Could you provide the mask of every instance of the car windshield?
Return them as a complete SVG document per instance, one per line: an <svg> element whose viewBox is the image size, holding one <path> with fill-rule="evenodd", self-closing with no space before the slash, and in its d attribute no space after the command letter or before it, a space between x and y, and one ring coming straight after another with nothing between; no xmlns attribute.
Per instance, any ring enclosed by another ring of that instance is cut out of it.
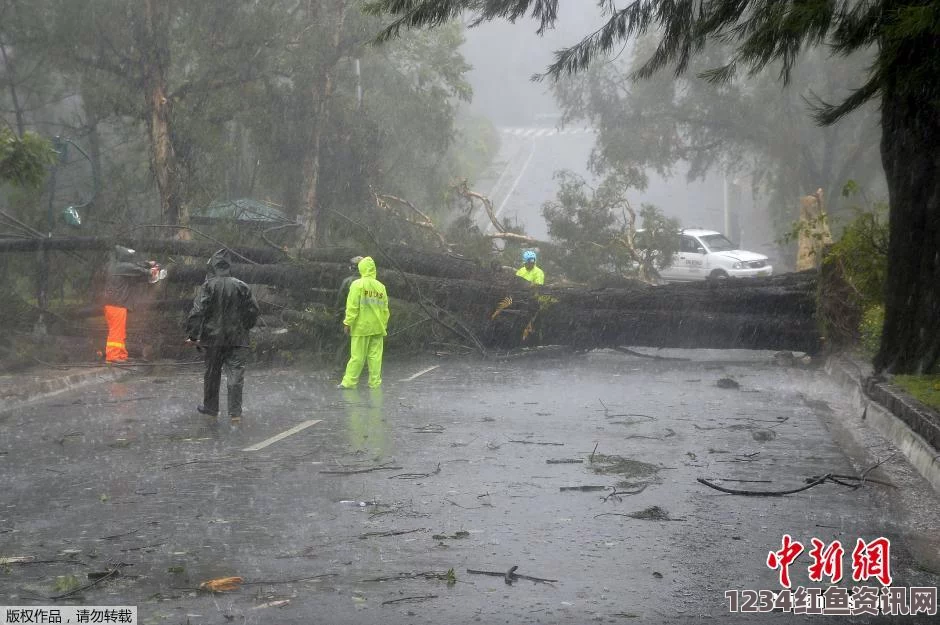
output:
<svg viewBox="0 0 940 625"><path fill-rule="evenodd" d="M708 250L712 252L726 251L736 249L736 246L724 236L720 234L716 234L710 235L699 236L700 240L704 243Z"/></svg>

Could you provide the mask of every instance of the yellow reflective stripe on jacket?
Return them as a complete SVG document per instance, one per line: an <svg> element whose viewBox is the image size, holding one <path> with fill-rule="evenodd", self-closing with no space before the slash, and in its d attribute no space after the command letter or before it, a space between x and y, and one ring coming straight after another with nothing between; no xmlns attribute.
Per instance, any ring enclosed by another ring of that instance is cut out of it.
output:
<svg viewBox="0 0 940 625"><path fill-rule="evenodd" d="M115 347L124 348L126 344L123 342L106 341L106 346L109 347Z"/></svg>

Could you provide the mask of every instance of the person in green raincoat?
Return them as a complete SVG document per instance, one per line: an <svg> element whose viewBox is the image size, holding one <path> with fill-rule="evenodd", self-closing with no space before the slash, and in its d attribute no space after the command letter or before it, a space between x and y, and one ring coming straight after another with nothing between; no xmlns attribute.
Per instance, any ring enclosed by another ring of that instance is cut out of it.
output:
<svg viewBox="0 0 940 625"><path fill-rule="evenodd" d="M527 250L522 255L524 263L523 267L518 270L515 275L524 279L536 286L544 285L544 272L536 264L537 257L535 251Z"/></svg>
<svg viewBox="0 0 940 625"><path fill-rule="evenodd" d="M390 314L386 289L384 285L376 279L376 266L372 257L365 257L358 264L360 278L352 282L346 302L346 313L343 321L344 333L350 337L350 358L347 364L345 374L338 388L351 389L356 387L363 368L367 363L369 372L369 388L378 388L382 385L381 371L385 337Z"/></svg>

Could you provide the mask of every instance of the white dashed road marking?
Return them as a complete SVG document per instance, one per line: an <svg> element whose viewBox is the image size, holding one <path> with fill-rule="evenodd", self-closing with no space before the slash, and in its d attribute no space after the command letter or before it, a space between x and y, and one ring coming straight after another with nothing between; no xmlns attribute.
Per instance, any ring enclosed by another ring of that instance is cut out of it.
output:
<svg viewBox="0 0 940 625"><path fill-rule="evenodd" d="M308 420L297 425L283 432L261 442L241 450L247 452L260 450L287 437L303 430L322 421L323 420Z"/></svg>
<svg viewBox="0 0 940 625"><path fill-rule="evenodd" d="M567 127L563 128L551 127L512 127L510 128L501 128L500 132L510 135L528 138L562 135L572 135L595 134L597 130L591 127Z"/></svg>

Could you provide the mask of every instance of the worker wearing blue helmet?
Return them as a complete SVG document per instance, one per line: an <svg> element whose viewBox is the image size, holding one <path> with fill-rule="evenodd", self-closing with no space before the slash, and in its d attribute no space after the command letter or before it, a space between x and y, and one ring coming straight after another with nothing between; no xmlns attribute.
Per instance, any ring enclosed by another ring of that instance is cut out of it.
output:
<svg viewBox="0 0 940 625"><path fill-rule="evenodd" d="M528 281L534 285L544 285L544 274L542 270L536 266L537 254L531 250L527 250L521 255L525 265L517 271L516 275Z"/></svg>

